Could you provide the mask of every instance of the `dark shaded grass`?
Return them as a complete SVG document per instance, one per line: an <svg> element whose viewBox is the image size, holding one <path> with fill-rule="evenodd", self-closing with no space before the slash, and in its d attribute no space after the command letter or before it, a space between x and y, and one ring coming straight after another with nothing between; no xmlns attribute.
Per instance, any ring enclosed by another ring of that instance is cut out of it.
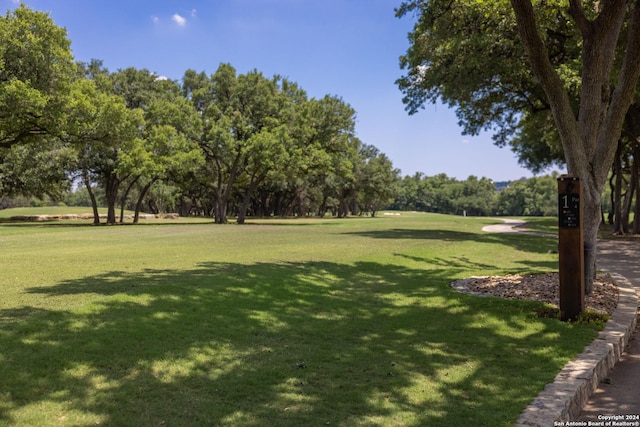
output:
<svg viewBox="0 0 640 427"><path fill-rule="evenodd" d="M257 264L248 267L231 263L207 263L189 271L151 271L125 276L116 272L62 283L54 287L26 291L71 296L84 292L99 292L108 297L84 313L40 310L32 313L2 312L0 395L10 397L11 404L0 411L0 420L11 423L10 408L52 401L67 406L79 414L93 414L104 425L305 425L329 423L335 425L452 425L508 425L526 404L593 332L585 328L536 318L533 304L473 298L455 294L445 284L456 268L430 271L365 262L349 266L332 263ZM532 321L539 326L532 331L526 325Z"/></svg>

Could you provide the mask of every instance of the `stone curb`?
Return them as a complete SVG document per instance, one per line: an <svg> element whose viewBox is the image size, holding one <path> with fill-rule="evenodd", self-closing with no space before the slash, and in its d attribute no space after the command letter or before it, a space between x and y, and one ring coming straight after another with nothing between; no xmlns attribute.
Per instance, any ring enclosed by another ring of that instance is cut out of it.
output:
<svg viewBox="0 0 640 427"><path fill-rule="evenodd" d="M618 304L611 317L596 339L589 345L573 360L567 363L556 377L553 382L546 385L544 389L524 411L518 419L514 427L530 427L534 426L545 427L553 426L554 422L569 421L578 417L583 407L613 366L618 362L636 326L636 316L639 301L635 289L629 280L616 273L610 273L619 288Z"/></svg>

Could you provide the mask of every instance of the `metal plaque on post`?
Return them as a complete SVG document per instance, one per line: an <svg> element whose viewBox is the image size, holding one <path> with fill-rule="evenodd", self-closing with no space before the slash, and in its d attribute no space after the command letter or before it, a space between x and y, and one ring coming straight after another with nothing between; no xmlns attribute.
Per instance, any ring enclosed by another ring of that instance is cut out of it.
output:
<svg viewBox="0 0 640 427"><path fill-rule="evenodd" d="M563 175L558 178L559 256L559 292L560 314L563 321L575 320L585 309L584 244L582 200L582 184L579 177L571 175Z"/></svg>

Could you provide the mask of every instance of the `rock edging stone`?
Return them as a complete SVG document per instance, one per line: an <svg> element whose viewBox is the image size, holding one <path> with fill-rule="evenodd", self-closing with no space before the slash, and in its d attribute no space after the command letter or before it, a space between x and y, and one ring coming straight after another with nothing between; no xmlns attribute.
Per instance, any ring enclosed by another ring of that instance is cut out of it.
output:
<svg viewBox="0 0 640 427"><path fill-rule="evenodd" d="M543 390L525 410L518 419L514 427L524 427L551 426L556 422L569 421L578 417L583 407L613 366L618 362L636 326L636 316L638 308L638 296L632 284L624 277L615 273L610 273L619 288L618 304L610 319L594 341L590 344L573 360L567 363L556 377L552 383L547 384Z"/></svg>

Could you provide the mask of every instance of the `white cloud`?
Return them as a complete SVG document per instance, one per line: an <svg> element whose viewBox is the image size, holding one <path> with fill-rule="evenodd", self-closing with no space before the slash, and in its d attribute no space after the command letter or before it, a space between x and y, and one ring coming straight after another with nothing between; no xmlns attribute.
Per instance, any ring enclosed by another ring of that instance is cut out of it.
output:
<svg viewBox="0 0 640 427"><path fill-rule="evenodd" d="M157 24L158 22L159 24L160 19L159 17L154 15L154 16L151 17L152 22Z"/></svg>
<svg viewBox="0 0 640 427"><path fill-rule="evenodd" d="M184 17L176 13L171 17L172 21L178 25L178 26L183 27L186 25L187 21Z"/></svg>
<svg viewBox="0 0 640 427"><path fill-rule="evenodd" d="M197 11L195 8L191 10L191 17L196 17L197 15Z"/></svg>

